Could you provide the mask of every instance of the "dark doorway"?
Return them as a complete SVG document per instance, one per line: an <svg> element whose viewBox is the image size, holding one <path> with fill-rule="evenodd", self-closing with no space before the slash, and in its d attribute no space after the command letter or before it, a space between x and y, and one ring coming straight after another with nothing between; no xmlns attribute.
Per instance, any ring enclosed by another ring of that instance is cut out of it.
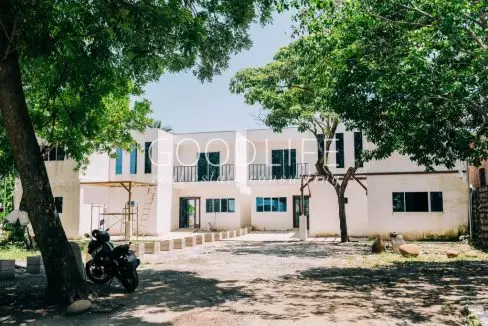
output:
<svg viewBox="0 0 488 326"><path fill-rule="evenodd" d="M180 198L180 211L179 228L200 228L200 197L186 197L184 198Z"/></svg>
<svg viewBox="0 0 488 326"><path fill-rule="evenodd" d="M299 228L299 221L301 205L301 196L293 196L293 227L295 228ZM307 217L307 229L309 229L310 223L310 219L309 200L309 196L304 196L304 210L305 214Z"/></svg>

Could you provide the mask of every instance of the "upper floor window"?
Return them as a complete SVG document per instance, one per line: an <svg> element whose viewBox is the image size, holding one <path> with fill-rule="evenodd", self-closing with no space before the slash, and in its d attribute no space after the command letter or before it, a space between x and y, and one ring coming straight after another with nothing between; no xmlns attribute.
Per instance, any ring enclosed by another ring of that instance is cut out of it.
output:
<svg viewBox="0 0 488 326"><path fill-rule="evenodd" d="M344 134L342 133L336 133L336 137L335 135L336 141L335 143L336 147L336 167L339 168L344 168Z"/></svg>
<svg viewBox="0 0 488 326"><path fill-rule="evenodd" d="M137 147L138 146L134 145L130 153L130 174L136 174L137 172Z"/></svg>
<svg viewBox="0 0 488 326"><path fill-rule="evenodd" d="M278 150L272 150L272 175L273 179L284 179L295 178L297 172L296 153L296 149L280 149Z"/></svg>
<svg viewBox="0 0 488 326"><path fill-rule="evenodd" d="M480 186L485 186L486 184L486 177L485 168L480 168L479 171L479 182Z"/></svg>
<svg viewBox="0 0 488 326"><path fill-rule="evenodd" d="M122 164L123 152L121 148L118 148L116 151L115 171L115 173L119 175L122 174Z"/></svg>
<svg viewBox="0 0 488 326"><path fill-rule="evenodd" d="M354 149L355 165L358 167L363 167L363 163L361 159L361 155L363 148L363 141L362 132L354 132Z"/></svg>
<svg viewBox="0 0 488 326"><path fill-rule="evenodd" d="M392 195L393 212L443 212L443 197L442 192L393 192Z"/></svg>
<svg viewBox="0 0 488 326"><path fill-rule="evenodd" d="M148 174L152 173L152 142L145 142L145 152L144 171L147 175Z"/></svg>
<svg viewBox="0 0 488 326"><path fill-rule="evenodd" d="M56 147L43 147L42 149L42 153L44 161L60 161L64 160L66 156L65 152L63 147L54 146Z"/></svg>
<svg viewBox="0 0 488 326"><path fill-rule="evenodd" d="M220 172L220 152L210 152L206 153L198 153L197 172L197 181L215 181L219 180Z"/></svg>
<svg viewBox="0 0 488 326"><path fill-rule="evenodd" d="M58 214L63 213L63 197L54 197L55 204L55 208Z"/></svg>

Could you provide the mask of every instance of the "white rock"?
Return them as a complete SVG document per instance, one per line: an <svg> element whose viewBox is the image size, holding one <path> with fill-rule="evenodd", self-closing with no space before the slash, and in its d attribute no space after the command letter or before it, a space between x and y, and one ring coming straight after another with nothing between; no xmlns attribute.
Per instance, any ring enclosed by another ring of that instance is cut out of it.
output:
<svg viewBox="0 0 488 326"><path fill-rule="evenodd" d="M87 300L76 300L78 301L74 301L71 305L68 306L67 311L68 314L78 314L86 311L90 309L92 305L91 301Z"/></svg>

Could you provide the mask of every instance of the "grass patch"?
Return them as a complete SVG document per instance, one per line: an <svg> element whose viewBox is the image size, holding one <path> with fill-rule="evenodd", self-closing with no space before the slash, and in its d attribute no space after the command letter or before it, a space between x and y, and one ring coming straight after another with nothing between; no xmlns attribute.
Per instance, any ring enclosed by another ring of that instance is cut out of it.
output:
<svg viewBox="0 0 488 326"><path fill-rule="evenodd" d="M6 245L4 246L0 246L0 259L3 260L24 260L29 256L35 256L40 255L40 252L36 250L29 250L10 245Z"/></svg>

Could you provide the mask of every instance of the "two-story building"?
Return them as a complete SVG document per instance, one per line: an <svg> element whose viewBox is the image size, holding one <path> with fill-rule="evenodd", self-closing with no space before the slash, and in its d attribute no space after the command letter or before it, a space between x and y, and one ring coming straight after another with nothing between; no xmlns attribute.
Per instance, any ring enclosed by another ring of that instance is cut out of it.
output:
<svg viewBox="0 0 488 326"><path fill-rule="evenodd" d="M259 230L290 230L298 227L301 204L301 178L316 173L317 143L314 135L300 132L290 127L279 134L268 129L177 134L170 133L157 129L149 129L144 133L135 135L136 146L129 152L118 149L114 158L104 154L93 154L85 171L73 171L73 162L57 149L51 150L45 157L56 205L68 237L77 239L94 227L110 227L112 234L162 235L178 229L229 229L250 225ZM468 224L468 185L464 177L462 163L454 171L439 167L435 172L428 173L405 156L395 154L385 160L366 162L356 172L357 180L350 180L346 192L346 210L349 235L362 236L395 231L421 237L425 234L455 234L460 226ZM308 226L311 235L330 235L339 233L338 204L335 191L326 181L316 180L306 187L303 208L309 219ZM329 155L329 168L340 178L350 166L354 165L362 149L373 146L363 139L361 133L346 131L343 125L339 127ZM19 186L16 202L20 202L21 190ZM130 215L132 223L126 223Z"/></svg>

